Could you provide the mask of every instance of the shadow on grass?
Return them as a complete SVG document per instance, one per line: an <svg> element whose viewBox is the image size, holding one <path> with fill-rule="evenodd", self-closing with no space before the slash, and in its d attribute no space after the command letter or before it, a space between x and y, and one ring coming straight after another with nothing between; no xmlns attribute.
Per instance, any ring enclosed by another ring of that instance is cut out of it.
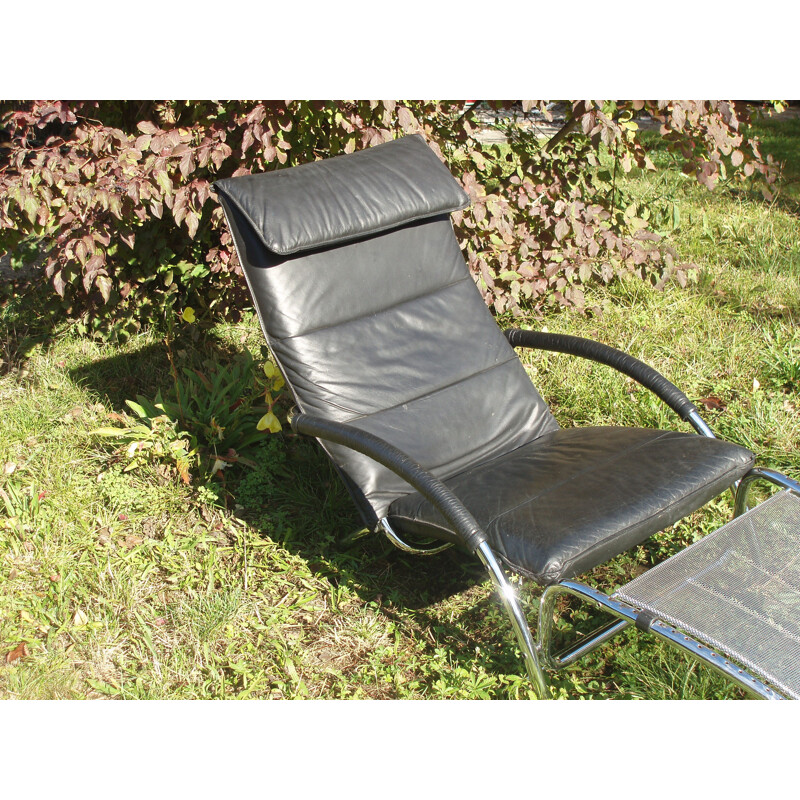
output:
<svg viewBox="0 0 800 800"><path fill-rule="evenodd" d="M215 336L212 331L200 336L190 328L174 337L168 345L165 339L105 358L96 359L69 371L69 378L103 398L116 411L129 411L124 401L128 399L134 400L138 394L153 398L159 390L165 397L174 389L174 378L171 370L170 355L179 374L186 368L200 368L231 363L241 352Z"/></svg>
<svg viewBox="0 0 800 800"><path fill-rule="evenodd" d="M240 502L245 508L235 510L263 537L269 537L305 562L313 574L334 588L345 584L363 605L374 604L383 616L431 648L446 646L451 663L473 671L478 664L488 673L522 674L524 667L515 654L513 632L502 616L502 608L480 588L488 580L478 559L454 548L429 558L401 553L379 534L368 534L353 541L351 535L364 526L339 476L322 450L311 440L284 431L272 440L280 450L281 467L273 473L265 463L265 495L252 501L240 496L239 487L251 470L239 464L226 480L224 503L232 511ZM117 412L128 411L125 401L140 394L152 398L159 390L167 396L173 384L169 352L178 371L212 361L221 365L235 359L240 351L207 334L196 342L187 334L168 345L161 341L91 361L69 371L70 379L95 393Z"/></svg>
<svg viewBox="0 0 800 800"><path fill-rule="evenodd" d="M311 441L286 435L287 465L281 480L272 487L262 509L246 509L243 513L259 531L258 511L271 508L286 514L290 522L287 535L276 539L288 551L304 560L312 572L335 588L346 584L364 605L371 604L409 640L421 642L434 667L428 672L423 665L417 678L434 691L434 684L444 681L448 688L440 691L456 693L464 691L465 676L442 674L437 648L445 648L450 671L461 669L478 679L480 675L525 677L525 665L519 654L514 633L478 559L455 547L429 558L399 552L380 534L367 534L354 541L350 535L362 524L345 489L324 453ZM648 663L650 642L620 637L591 654L563 674L551 675L551 686L574 696L576 681L597 697L630 697L653 692L675 697L740 696L734 691L716 687L710 696L704 688L705 672L695 679L691 660L674 653L665 657L676 677L671 688L641 686L625 677L627 672ZM563 618L563 645L609 621L607 614L580 603ZM585 578L607 585L630 580L633 561L602 565ZM533 629L539 589L527 581L522 596Z"/></svg>
<svg viewBox="0 0 800 800"><path fill-rule="evenodd" d="M363 523L341 480L324 452L312 440L289 433L283 435L284 465L267 490L262 508L245 508L244 513L257 529L260 515L271 510L285 521L280 530L269 532L288 550L302 557L311 568L333 581L345 580L354 587L364 602L373 602L381 598L411 608L423 608L469 589L484 580L483 569L477 559L454 547L436 556L424 557L403 553L392 545L379 533L366 533L356 539L353 534L363 529ZM236 484L231 489L232 498L238 501Z"/></svg>
<svg viewBox="0 0 800 800"><path fill-rule="evenodd" d="M44 304L51 290L41 282L13 281L8 280L0 282L0 376L15 370L22 373L34 349L40 345L46 351L53 342L57 323L52 315L42 314L38 311Z"/></svg>
<svg viewBox="0 0 800 800"><path fill-rule="evenodd" d="M304 560L312 572L335 588L345 584L365 606L374 603L381 615L410 637L422 641L431 654L436 647L447 647L450 663L473 672L477 667L489 674L524 674L524 663L516 656L514 635L498 599L485 593L488 577L477 558L455 547L434 556L425 557L402 553L380 534L368 533L355 539L352 534L364 526L345 488L324 452L312 441L289 434L283 436L286 459L273 483L268 484L260 507L245 507L240 514L258 531L280 543L283 548ZM277 530L271 525L275 519L283 519ZM234 503L237 499L236 486L230 488Z"/></svg>

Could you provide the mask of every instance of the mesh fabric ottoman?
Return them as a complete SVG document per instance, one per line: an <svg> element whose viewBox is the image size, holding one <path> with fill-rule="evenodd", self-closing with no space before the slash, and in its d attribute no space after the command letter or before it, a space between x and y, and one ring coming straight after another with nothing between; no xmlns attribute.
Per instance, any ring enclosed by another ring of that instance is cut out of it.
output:
<svg viewBox="0 0 800 800"><path fill-rule="evenodd" d="M612 597L674 626L723 656L740 664L788 697L800 699L800 497L787 491L782 491L619 589Z"/></svg>

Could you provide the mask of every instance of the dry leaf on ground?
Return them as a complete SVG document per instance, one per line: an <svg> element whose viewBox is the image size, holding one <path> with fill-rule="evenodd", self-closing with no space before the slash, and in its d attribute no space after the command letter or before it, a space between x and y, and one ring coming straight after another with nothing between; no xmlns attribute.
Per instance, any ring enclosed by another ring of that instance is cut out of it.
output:
<svg viewBox="0 0 800 800"><path fill-rule="evenodd" d="M5 659L7 663L11 663L29 655L29 651L25 643L20 643L12 650L6 654Z"/></svg>

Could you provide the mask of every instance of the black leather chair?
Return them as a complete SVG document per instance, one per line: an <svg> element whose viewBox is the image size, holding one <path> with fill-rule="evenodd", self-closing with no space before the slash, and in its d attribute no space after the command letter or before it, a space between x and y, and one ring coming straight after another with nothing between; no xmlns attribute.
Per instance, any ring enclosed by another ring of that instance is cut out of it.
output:
<svg viewBox="0 0 800 800"><path fill-rule="evenodd" d="M715 438L686 396L661 375L632 357L598 343L573 337L519 330L501 331L486 307L465 264L448 215L468 205L470 199L422 138L416 134L349 155L260 174L222 180L215 183L268 344L298 406L290 422L296 432L317 438L334 463L368 526L382 529L396 545L413 552L436 552L453 542L477 554L499 588L538 693L547 696L544 666L562 666L632 623L656 632L658 617L570 581L692 512L752 472L755 456L745 448ZM570 353L612 366L653 391L701 434L609 427L561 429L528 377L513 348L535 348ZM571 651L554 658L547 642L555 593L565 590L601 602L615 620ZM553 589L544 599L539 642L535 644L504 567ZM769 684L746 674L733 679L766 697L773 691ZM796 492L800 487L782 475L766 477ZM421 539L438 543L427 551L409 542Z"/></svg>

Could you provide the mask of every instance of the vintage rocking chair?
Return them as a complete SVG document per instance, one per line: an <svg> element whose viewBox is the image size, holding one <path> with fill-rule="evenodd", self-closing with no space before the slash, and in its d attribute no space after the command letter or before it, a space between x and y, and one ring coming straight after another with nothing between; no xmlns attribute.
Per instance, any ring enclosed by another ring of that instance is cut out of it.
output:
<svg viewBox="0 0 800 800"><path fill-rule="evenodd" d="M538 696L549 697L545 671L566 666L632 624L680 646L759 697L800 697L800 484L774 471L755 468L752 452L716 438L686 396L662 375L630 356L589 339L523 330L500 331L478 292L454 236L449 214L468 205L469 198L420 135L413 135L348 155L267 173L220 180L215 183L270 350L295 398L292 430L317 438L332 460L370 529L381 529L401 550L433 554L455 543L476 554L490 574L508 614ZM560 428L521 366L514 347L561 351L611 366L651 390L701 434L616 427ZM571 580L693 512L731 486L735 491L735 518L728 524L609 595ZM559 653L551 652L555 600L565 592L599 605L613 616L608 624ZM540 606L537 642L533 638L506 568L546 586ZM758 478L784 489L748 512L748 488ZM407 543L436 540L427 550Z"/></svg>

